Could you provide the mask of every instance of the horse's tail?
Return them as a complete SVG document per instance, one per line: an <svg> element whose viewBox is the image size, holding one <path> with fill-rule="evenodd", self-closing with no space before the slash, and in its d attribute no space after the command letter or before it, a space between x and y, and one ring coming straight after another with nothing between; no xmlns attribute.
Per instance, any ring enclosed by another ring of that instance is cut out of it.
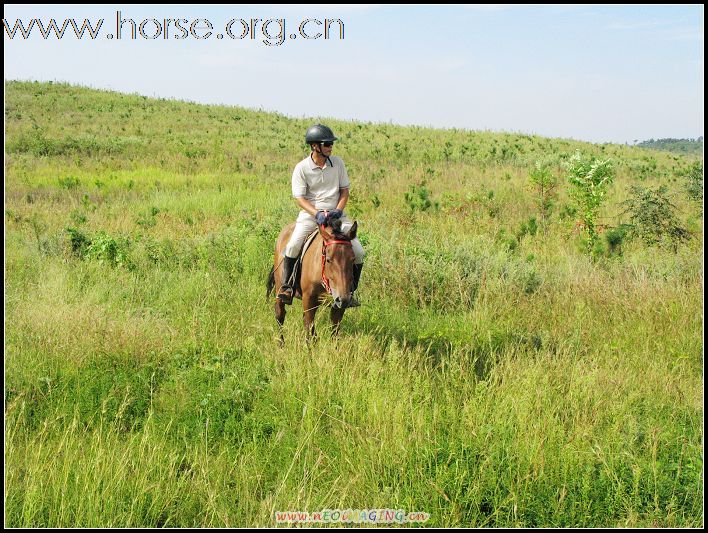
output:
<svg viewBox="0 0 708 533"><path fill-rule="evenodd" d="M271 267L271 268L270 272L268 276L267 287L266 300L268 300L275 284L275 274L274 267Z"/></svg>

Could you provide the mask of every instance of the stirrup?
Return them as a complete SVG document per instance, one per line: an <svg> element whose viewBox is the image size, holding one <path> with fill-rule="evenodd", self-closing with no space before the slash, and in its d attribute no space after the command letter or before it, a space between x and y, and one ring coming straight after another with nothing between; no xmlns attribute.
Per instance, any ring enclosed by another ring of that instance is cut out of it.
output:
<svg viewBox="0 0 708 533"><path fill-rule="evenodd" d="M285 286L283 286L277 295L277 298L287 305L291 305L293 301L293 294L294 292L292 288Z"/></svg>

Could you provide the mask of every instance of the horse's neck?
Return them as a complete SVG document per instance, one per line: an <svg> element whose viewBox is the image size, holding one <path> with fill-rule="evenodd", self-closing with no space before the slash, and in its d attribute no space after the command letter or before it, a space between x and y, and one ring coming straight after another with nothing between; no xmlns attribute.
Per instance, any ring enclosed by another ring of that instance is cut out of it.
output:
<svg viewBox="0 0 708 533"><path fill-rule="evenodd" d="M321 261L323 238L318 234L312 241L303 254L299 277L300 292L303 296L310 291L318 292L321 285L322 273L322 266Z"/></svg>
<svg viewBox="0 0 708 533"><path fill-rule="evenodd" d="M305 253L302 260L302 270L303 274L308 273L313 273L313 275L321 276L321 259L323 243L323 239L321 235L317 235L310 244Z"/></svg>

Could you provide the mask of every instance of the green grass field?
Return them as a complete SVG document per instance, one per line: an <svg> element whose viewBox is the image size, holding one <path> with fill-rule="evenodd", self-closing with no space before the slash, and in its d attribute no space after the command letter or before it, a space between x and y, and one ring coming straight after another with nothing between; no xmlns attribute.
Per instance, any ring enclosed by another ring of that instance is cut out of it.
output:
<svg viewBox="0 0 708 533"><path fill-rule="evenodd" d="M686 191L698 158L617 145L599 145L527 135L431 129L322 119L341 139L334 149L346 162L352 184L348 215L359 222L359 235L367 253L359 294L363 307L346 312L339 339L328 335L328 313L318 313L318 343L307 345L299 300L288 310L285 348L278 348L276 323L265 290L276 235L299 212L289 193L292 167L305 156L304 131L313 122L239 108L201 105L48 83L5 82L5 525L15 527L275 526L274 511L387 508L430 513L426 526L529 527L702 527L703 518L702 202ZM678 222L691 236L686 242L651 244L636 238L614 242L607 236L628 219L623 207L634 186L667 186ZM576 152L612 160L616 176L600 213L601 239L589 254L562 164ZM557 195L543 220L529 176L537 160L546 164L558 181Z"/></svg>

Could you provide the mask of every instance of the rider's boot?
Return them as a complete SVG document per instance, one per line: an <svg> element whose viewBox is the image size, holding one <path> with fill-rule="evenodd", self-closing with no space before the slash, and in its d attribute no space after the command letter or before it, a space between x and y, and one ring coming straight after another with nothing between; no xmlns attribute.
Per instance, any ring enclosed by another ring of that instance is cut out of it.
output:
<svg viewBox="0 0 708 533"><path fill-rule="evenodd" d="M290 279L292 276L294 266L298 258L291 258L287 256L284 256L282 267L281 287L277 295L277 298L287 305L292 305L294 289Z"/></svg>
<svg viewBox="0 0 708 533"><path fill-rule="evenodd" d="M354 295L354 293L358 287L359 282L363 265L364 264L353 264L353 273L352 294L350 302L348 307L356 307L360 306L360 303Z"/></svg>

